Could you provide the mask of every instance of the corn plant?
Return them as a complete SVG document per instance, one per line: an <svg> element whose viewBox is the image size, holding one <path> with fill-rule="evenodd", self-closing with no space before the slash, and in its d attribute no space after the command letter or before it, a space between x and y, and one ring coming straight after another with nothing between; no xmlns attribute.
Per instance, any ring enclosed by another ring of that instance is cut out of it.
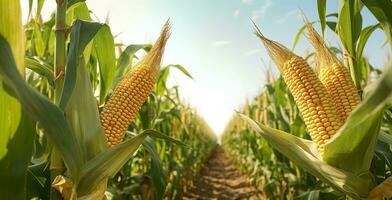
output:
<svg viewBox="0 0 392 200"><path fill-rule="evenodd" d="M30 9L28 21L23 28L19 1L2 0L0 8L1 12L0 39L0 86L1 105L0 124L1 130L0 161L2 193L5 199L24 199L28 198L55 199L104 199L106 190L111 190L119 174L125 170L131 171L127 178L135 176L139 166L143 167L142 175L151 179L138 186L144 199L161 199L165 193L168 179L164 175L172 170L162 165L172 156L165 154L167 146L178 152L194 153L193 161L184 159L185 153L178 154L182 159L174 163L178 165L186 164L184 171L200 165L207 158L201 154L207 154L216 142L207 126L200 127L202 120L188 122L197 126L199 130L193 130L197 142L206 152L197 152L183 143L190 141L175 135L180 132L168 133L172 128L169 121L174 117L166 115L162 105L173 106L177 109L181 108L182 102L171 103L171 95L164 93L172 90L165 85L169 67L160 70L160 63L169 33L168 22L164 27L160 37L154 45L130 45L124 49L122 44L115 44L109 25L92 21L89 9L84 1L57 0L57 10L48 21L43 22L40 14L44 1L37 1L37 11L34 17L31 10L33 1L29 2ZM146 55L141 59L137 59L135 53L140 50L146 50ZM135 168L127 165L141 158L145 160ZM190 76L188 72L179 64L174 66ZM181 186L175 183L170 191L175 191ZM122 53L116 58L115 50L116 46ZM122 132L113 132L119 123ZM137 151L142 144L145 150L141 153ZM160 109L157 113L152 111L153 107ZM148 152L150 156L139 156ZM178 171L181 178L183 171ZM151 138L159 138L164 140L155 140ZM182 136L189 136L188 132ZM121 136L126 132L126 137Z"/></svg>
<svg viewBox="0 0 392 200"><path fill-rule="evenodd" d="M289 95L293 97L303 122L295 122L303 124L301 132L305 132L305 126L310 136L296 136L285 131L293 133L287 126L292 119L273 119L267 114L269 122L262 124L249 118L254 117L246 112L249 108L245 106L245 112L242 118L273 147L297 165L331 187L336 191L356 199L366 198L377 199L390 196L390 168L388 155L392 155L390 150L391 138L388 130L381 127L390 127L390 121L386 120L390 117L391 89L391 67L387 66L379 80L369 79L369 64L362 57L363 49L371 33L381 26L378 24L362 29L362 17L360 13L363 5L367 6L380 22L389 42L391 20L383 9L392 6L388 1L349 1L343 1L338 14L338 21L326 23L325 1L318 1L320 21L323 33L327 23L331 29L337 33L343 45L344 62L339 61L314 30L311 24L307 22L301 32L307 27L311 41L316 49L316 62L320 71L320 77L311 69L303 58L299 57L282 45L265 37L256 26L256 34L262 41L278 67L287 86ZM298 198L323 195L319 198L326 198L327 193L322 186L310 192L302 194ZM235 141L231 126L225 136L227 150ZM252 152L257 156L256 150L260 151L260 147ZM285 197L293 198L288 192ZM360 104L358 94L363 99ZM299 126L292 121L291 126ZM275 101L276 104L282 104L282 101ZM262 160L268 159L268 153ZM348 69L341 67L343 63ZM273 127L270 123L277 123ZM282 188L281 193L286 191ZM268 113L267 109L262 111ZM238 153L232 149L231 152ZM367 82L368 87L364 87Z"/></svg>

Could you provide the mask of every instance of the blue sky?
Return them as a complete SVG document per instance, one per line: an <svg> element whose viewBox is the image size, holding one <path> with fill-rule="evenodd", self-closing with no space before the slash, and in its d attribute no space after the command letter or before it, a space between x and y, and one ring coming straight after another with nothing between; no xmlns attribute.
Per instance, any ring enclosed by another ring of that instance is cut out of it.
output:
<svg viewBox="0 0 392 200"><path fill-rule="evenodd" d="M195 80L190 80L177 72L173 71L171 78L171 83L180 85L180 91L183 99L191 104L206 120L216 133L220 134L236 109L252 98L262 89L265 78L266 68L261 60L268 64L270 60L264 48L258 39L254 36L250 18L258 24L265 35L291 48L296 34L303 23L298 10L302 8L309 19L314 20L318 19L316 1L294 0L171 0L86 0L87 4L100 21L104 22L107 15L114 35L118 35L115 40L126 44L145 43L151 43L156 39L163 24L170 16L172 23L172 36L167 46L163 64L182 64L193 76ZM364 54L374 66L382 66L385 62L388 51L387 47L381 48L385 37L381 31L376 31L367 44ZM296 54L303 55L312 48L303 37L295 49ZM49 16L55 7L54 0L44 2L43 16ZM375 24L375 20L368 11L364 10L364 26ZM338 1L328 1L327 13L337 12L338 6ZM338 45L336 38L330 32L326 35L328 42L333 45ZM22 5L26 19L27 1L23 1ZM279 75L275 70L275 76Z"/></svg>

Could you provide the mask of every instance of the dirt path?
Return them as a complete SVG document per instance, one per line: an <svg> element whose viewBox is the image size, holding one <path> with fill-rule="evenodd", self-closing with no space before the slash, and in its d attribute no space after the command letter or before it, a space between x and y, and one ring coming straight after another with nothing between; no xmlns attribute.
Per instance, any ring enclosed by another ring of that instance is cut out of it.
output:
<svg viewBox="0 0 392 200"><path fill-rule="evenodd" d="M240 173L235 167L233 163L228 159L224 153L223 149L219 146L217 146L208 162L207 162L205 167L201 171L198 177L197 176L194 184L196 184L184 195L183 199L187 200L194 199L213 199L224 200L228 199L232 200L247 199L262 199L261 197L256 195L255 189L247 183L245 176L240 174Z"/></svg>

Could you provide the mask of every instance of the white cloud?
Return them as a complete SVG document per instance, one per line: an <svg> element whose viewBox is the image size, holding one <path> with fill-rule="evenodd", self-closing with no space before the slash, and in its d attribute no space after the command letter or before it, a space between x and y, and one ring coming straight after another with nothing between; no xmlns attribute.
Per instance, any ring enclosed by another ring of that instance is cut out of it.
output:
<svg viewBox="0 0 392 200"><path fill-rule="evenodd" d="M233 17L238 17L240 13L240 10L238 9L236 10L235 10L233 14L235 16Z"/></svg>
<svg viewBox="0 0 392 200"><path fill-rule="evenodd" d="M251 56L260 52L262 51L259 49L253 49L251 50L250 50L246 52L245 51L245 56Z"/></svg>
<svg viewBox="0 0 392 200"><path fill-rule="evenodd" d="M299 16L299 11L297 10L292 10L288 12L285 15L278 19L276 21L277 24L282 24L286 21L291 17L295 15Z"/></svg>
<svg viewBox="0 0 392 200"><path fill-rule="evenodd" d="M255 1L253 0L242 0L243 3L247 4L251 4Z"/></svg>
<svg viewBox="0 0 392 200"><path fill-rule="evenodd" d="M230 41L225 40L221 40L219 41L215 41L210 44L215 47L221 46L223 46L233 43Z"/></svg>
<svg viewBox="0 0 392 200"><path fill-rule="evenodd" d="M258 9L252 11L252 16L250 17L254 20L256 20L265 15L270 7L272 6L272 0L265 0L262 4Z"/></svg>

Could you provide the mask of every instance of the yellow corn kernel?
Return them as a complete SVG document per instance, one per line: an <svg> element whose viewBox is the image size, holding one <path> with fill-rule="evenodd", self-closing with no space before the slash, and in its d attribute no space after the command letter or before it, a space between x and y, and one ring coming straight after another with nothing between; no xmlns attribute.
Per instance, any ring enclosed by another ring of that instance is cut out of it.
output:
<svg viewBox="0 0 392 200"><path fill-rule="evenodd" d="M309 39L316 50L316 61L317 65L320 70L319 76L321 81L325 86L333 101L336 107L337 112L342 122L345 122L348 117L354 108L359 104L361 100L353 81L348 71L336 57L328 48L323 40L310 23L306 22L307 29L308 31Z"/></svg>
<svg viewBox="0 0 392 200"><path fill-rule="evenodd" d="M296 55L281 44L265 38L257 28L256 35L260 38L266 47L269 54L276 64L281 72L284 79L295 100L307 128L312 139L316 144L319 151L323 153L325 143L335 134L342 123L336 112L335 107L325 87L318 78L315 72L310 67L304 59ZM328 130L332 130L334 134L329 134ZM334 126L331 124L339 124L339 126Z"/></svg>
<svg viewBox="0 0 392 200"><path fill-rule="evenodd" d="M164 50L165 45L170 35L170 24L169 20L164 26L158 39L148 54L129 72L125 76L118 84L114 90L109 100L104 107L100 115L101 124L106 134L107 142L109 147L117 144L121 142L127 128L137 114L139 110L150 94L154 86L157 77L159 73L161 60Z"/></svg>

